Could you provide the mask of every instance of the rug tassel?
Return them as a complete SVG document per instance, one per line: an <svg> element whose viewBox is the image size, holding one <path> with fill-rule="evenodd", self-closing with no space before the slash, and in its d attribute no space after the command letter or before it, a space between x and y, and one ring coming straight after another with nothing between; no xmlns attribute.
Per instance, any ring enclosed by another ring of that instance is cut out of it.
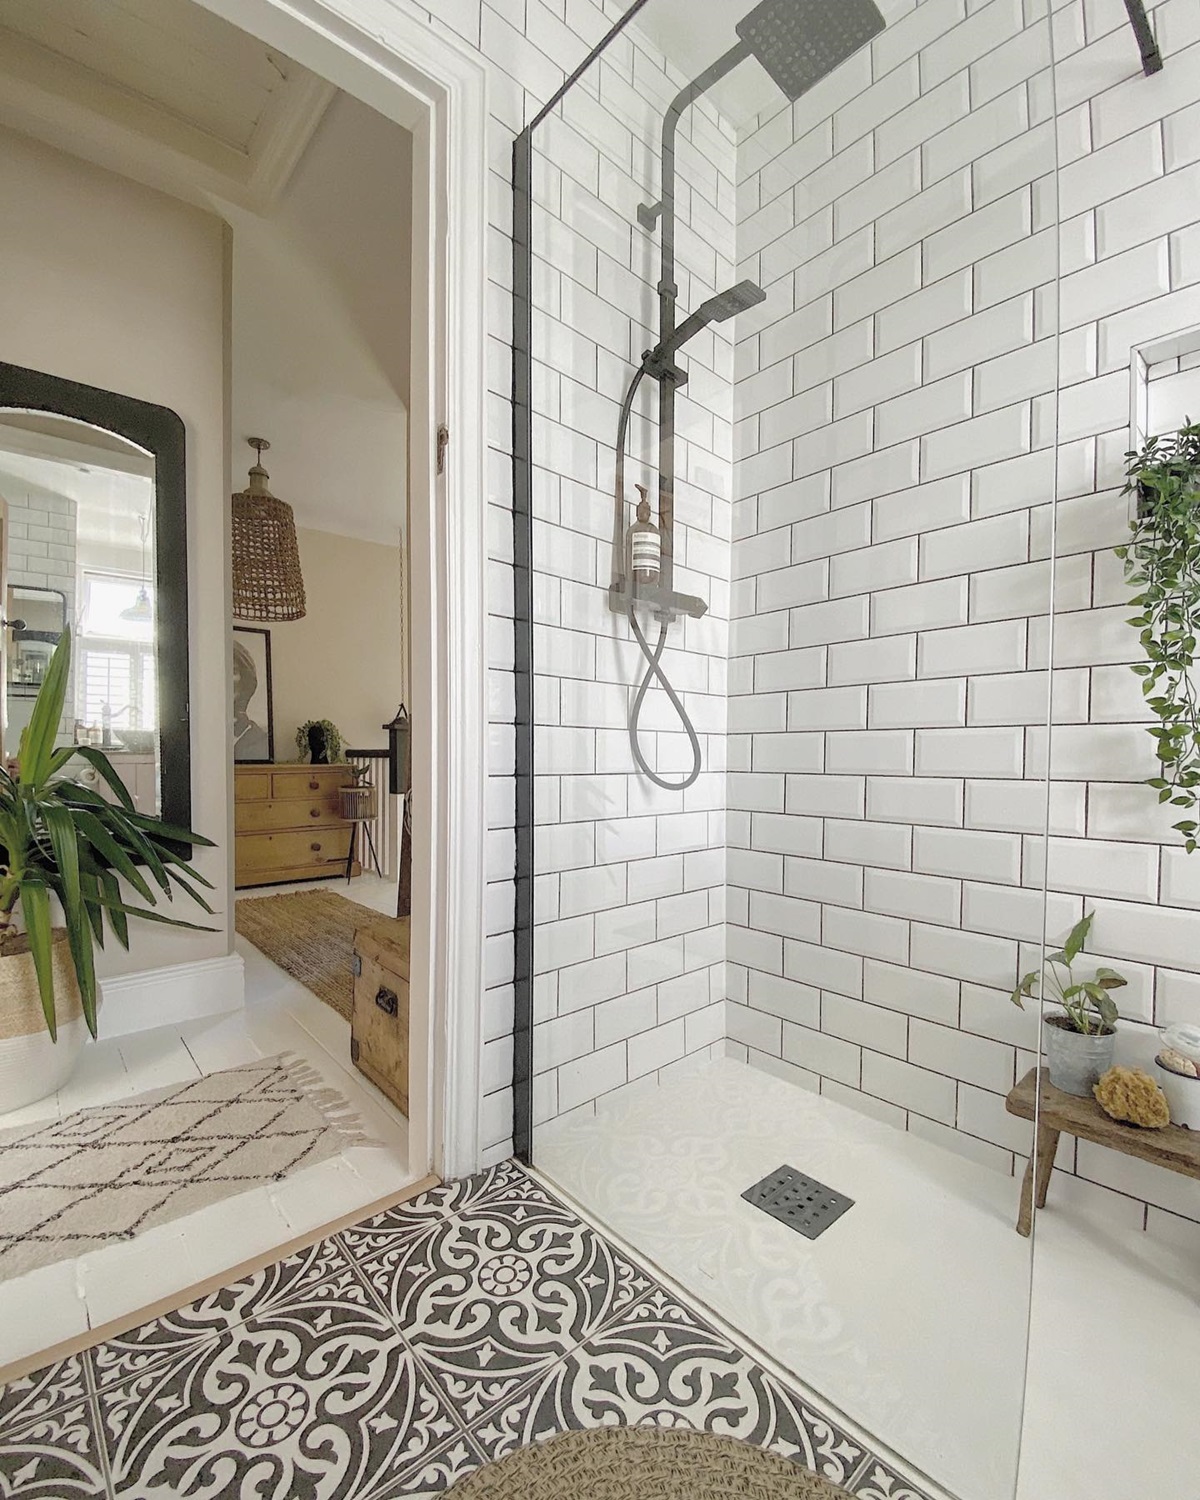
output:
<svg viewBox="0 0 1200 1500"><path fill-rule="evenodd" d="M287 1072L289 1080L332 1128L336 1129L348 1145L381 1146L380 1142L366 1131L359 1111L335 1088L328 1086L319 1071L297 1054L288 1052L280 1055L279 1063Z"/></svg>

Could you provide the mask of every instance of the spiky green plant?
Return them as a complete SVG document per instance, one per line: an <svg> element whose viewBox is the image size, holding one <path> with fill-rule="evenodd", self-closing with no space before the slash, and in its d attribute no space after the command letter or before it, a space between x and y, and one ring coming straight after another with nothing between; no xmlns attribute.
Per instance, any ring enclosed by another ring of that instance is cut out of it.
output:
<svg viewBox="0 0 1200 1500"><path fill-rule="evenodd" d="M213 886L191 866L183 851L185 845L213 846L210 840L137 811L124 784L106 756L94 748L73 745L54 749L70 673L71 637L68 628L57 645L20 742L15 776L0 766L0 955L13 948L19 913L37 976L41 1002L51 1039L57 1040L52 954L52 896L60 902L84 1015L93 1038L97 1032L94 945L104 946L106 923L126 950L130 917L193 930L213 930L153 910L158 901L150 881L171 901L177 887L210 914L212 909L196 886ZM117 799L114 803L68 777L68 765L77 756L90 763ZM149 905L145 908L127 904L121 879Z"/></svg>
<svg viewBox="0 0 1200 1500"><path fill-rule="evenodd" d="M1047 956L1041 972L1034 970L1025 975L1011 994L1011 1001L1023 1010L1024 999L1032 997L1041 977L1041 998L1057 1002L1062 1006L1071 1029L1085 1036L1113 1030L1120 1012L1109 991L1126 986L1127 980L1109 967L1097 967L1091 980L1075 980L1073 966L1082 951L1095 914L1087 913L1071 930L1061 949Z"/></svg>

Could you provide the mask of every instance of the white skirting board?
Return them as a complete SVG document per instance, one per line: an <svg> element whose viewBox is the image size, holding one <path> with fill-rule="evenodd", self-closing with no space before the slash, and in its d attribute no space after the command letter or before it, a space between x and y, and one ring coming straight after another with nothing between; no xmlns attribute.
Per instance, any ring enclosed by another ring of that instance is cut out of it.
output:
<svg viewBox="0 0 1200 1500"><path fill-rule="evenodd" d="M102 979L99 983L103 1013L102 1030L106 1038L124 1035L242 1009L246 1000L243 957L236 954Z"/></svg>

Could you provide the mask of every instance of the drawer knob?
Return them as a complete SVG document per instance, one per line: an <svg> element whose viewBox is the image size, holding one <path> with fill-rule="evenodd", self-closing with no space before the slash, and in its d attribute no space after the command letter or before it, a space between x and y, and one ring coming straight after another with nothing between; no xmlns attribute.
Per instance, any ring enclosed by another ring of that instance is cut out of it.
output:
<svg viewBox="0 0 1200 1500"><path fill-rule="evenodd" d="M389 1016L396 1016L398 1012L398 998L395 992L385 987L381 987L376 994L375 1001L376 1006Z"/></svg>
<svg viewBox="0 0 1200 1500"><path fill-rule="evenodd" d="M318 852L321 850L322 846L320 842L313 842L310 847L312 852Z"/></svg>
<svg viewBox="0 0 1200 1500"><path fill-rule="evenodd" d="M318 790L320 785L319 781L315 779L309 781L309 788L313 790Z"/></svg>
<svg viewBox="0 0 1200 1500"><path fill-rule="evenodd" d="M310 817L315 819L320 816L320 808L311 808L310 811Z"/></svg>

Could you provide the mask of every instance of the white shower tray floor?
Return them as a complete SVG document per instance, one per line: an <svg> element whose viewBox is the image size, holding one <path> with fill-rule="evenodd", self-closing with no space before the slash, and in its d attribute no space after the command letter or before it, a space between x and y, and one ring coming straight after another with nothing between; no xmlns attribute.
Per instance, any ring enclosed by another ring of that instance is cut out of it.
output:
<svg viewBox="0 0 1200 1500"><path fill-rule="evenodd" d="M535 1157L538 1168L593 1215L857 1425L962 1500L1012 1500L1022 1424L1032 1251L1014 1229L1020 1182L732 1059L708 1060L598 1103L597 1111L538 1128ZM1177 1242L1143 1233L1120 1215L1117 1196L1056 1172L1047 1209L1038 1215L1028 1395L1019 1500L1132 1500L1133 1495L1191 1494L1197 1470L1189 1446L1200 1345L1200 1227L1179 1219ZM856 1205L813 1242L741 1200L741 1193L784 1162L853 1198Z"/></svg>

